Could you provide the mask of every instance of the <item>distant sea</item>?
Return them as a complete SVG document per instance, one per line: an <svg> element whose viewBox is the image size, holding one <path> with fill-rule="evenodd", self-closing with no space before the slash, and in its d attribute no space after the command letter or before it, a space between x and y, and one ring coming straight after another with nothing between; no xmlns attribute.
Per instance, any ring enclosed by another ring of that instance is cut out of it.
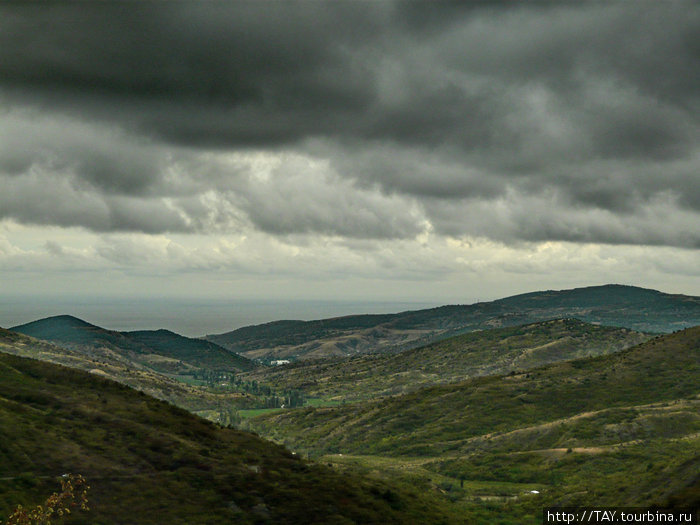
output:
<svg viewBox="0 0 700 525"><path fill-rule="evenodd" d="M241 300L165 299L83 298L77 299L21 297L4 297L0 298L0 327L7 328L54 315L69 314L107 329L123 331L166 328L180 334L192 337L227 332L241 327L283 319L304 320L320 319L355 314L371 314L390 313L434 307L441 304L422 302L372 302L309 300Z"/></svg>

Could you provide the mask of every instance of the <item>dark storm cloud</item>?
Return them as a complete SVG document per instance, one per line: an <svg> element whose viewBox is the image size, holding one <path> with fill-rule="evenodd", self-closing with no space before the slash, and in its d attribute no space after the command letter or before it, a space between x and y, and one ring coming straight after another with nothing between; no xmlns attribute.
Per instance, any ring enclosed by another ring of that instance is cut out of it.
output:
<svg viewBox="0 0 700 525"><path fill-rule="evenodd" d="M32 200L31 180L62 180L56 191L90 195L85 210L4 203L0 214L31 222L82 225L95 230L206 231L246 220L270 234L317 233L363 238L412 237L423 230L419 209L439 234L483 235L508 242L527 240L697 245L690 223L700 208L698 195L700 87L700 8L696 2L386 2L81 3L3 4L0 8L0 108L25 108L55 116L53 128L40 132L13 113L0 114L0 134L8 139L0 148L0 183ZM298 152L329 162L327 174L311 173L296 164L276 169L269 184L249 177L245 171L202 166L198 152L242 150L248 148ZM89 132L57 129L62 119L116 131L89 140ZM476 208L487 214L499 203L509 206L486 227L473 213ZM663 212L672 218L657 228L648 228L650 217ZM172 171L178 163L188 169L173 180ZM554 194L549 209L527 208L542 205ZM211 189L212 198L197 199ZM152 200L153 213L144 211Z"/></svg>
<svg viewBox="0 0 700 525"><path fill-rule="evenodd" d="M0 22L0 75L4 87L80 110L81 106L109 118L120 118L160 135L189 142L239 145L243 142L265 144L291 141L311 135L341 135L438 143L454 141L467 148L496 140L509 105L503 106L500 78L508 82L539 82L567 95L573 105L582 96L578 75L620 78L653 97L695 107L700 86L694 67L698 58L699 14L693 3L586 4L582 5L509 5L500 9L479 2L465 8L450 3L266 2L206 3L125 3L4 5ZM402 71L401 88L409 94L400 104L382 98L378 86L391 62ZM626 137L621 125L620 137L645 149L656 135ZM434 30L427 32L414 29L418 19ZM479 74L492 86L475 86Z"/></svg>
<svg viewBox="0 0 700 525"><path fill-rule="evenodd" d="M377 17L385 8L362 4L298 2L203 3L139 3L53 4L3 6L0 24L0 73L4 86L24 95L79 110L79 106L105 118L120 118L174 140L236 144L242 141L265 143L288 140L306 132L309 127L299 120L328 110L334 121L338 112L355 112L365 104L371 87L361 81L362 63L354 64L349 52L377 30ZM211 130L193 121L201 117L210 121L214 111L224 111L229 123L223 130L214 119ZM268 128L263 129L259 118L273 115Z"/></svg>

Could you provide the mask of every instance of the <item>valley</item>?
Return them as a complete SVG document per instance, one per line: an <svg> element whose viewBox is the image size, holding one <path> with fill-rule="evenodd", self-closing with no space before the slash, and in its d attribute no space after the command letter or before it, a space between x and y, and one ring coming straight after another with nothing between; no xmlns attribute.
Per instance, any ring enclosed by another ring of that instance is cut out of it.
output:
<svg viewBox="0 0 700 525"><path fill-rule="evenodd" d="M0 525L533 525L574 522L560 507L626 511L639 524L651 510L676 510L672 520L654 513L654 522L686 523L680 514L700 509L700 1L348 0L9 1L0 1Z"/></svg>
<svg viewBox="0 0 700 525"><path fill-rule="evenodd" d="M80 473L90 483L89 512L74 511L70 523L99 524L132 523L148 524L289 523L339 523L354 522L403 524L409 522L450 523L448 515L427 495L354 474L341 474L323 465L306 461L286 450L248 433L220 427L173 406L122 385L84 372L0 352L0 516L7 516L18 503L31 508L51 493L63 473Z"/></svg>
<svg viewBox="0 0 700 525"><path fill-rule="evenodd" d="M302 510L310 505L323 523L377 523L539 523L542 507L558 505L667 506L698 505L700 494L700 326L659 334L695 321L700 314L699 299L615 286L531 294L473 306L484 314L479 322L462 307L308 322L285 321L245 328L248 358L211 340L187 338L166 330L115 332L64 314L0 331L0 438L0 517L15 503L38 501L59 471L77 472L93 480L95 510L88 521L76 514L74 523L111 523L122 504L137 509L139 523L148 523L155 505L175 523L306 523ZM344 341L372 333L372 338L407 337L397 346L356 347L351 355L308 354L287 364L268 366L270 344L283 343L292 331L290 343L328 349L332 330L345 330ZM628 313L632 322L606 325L597 319ZM51 457L40 452L49 440L57 445ZM580 315L541 320L537 317L569 312ZM195 486L204 491L200 499L184 495ZM336 502L330 506L319 503L326 497ZM155 479L159 489L145 489Z"/></svg>
<svg viewBox="0 0 700 525"><path fill-rule="evenodd" d="M247 420L249 427L267 437L345 469L432 488L478 522L487 508L504 523L539 523L541 507L557 505L697 505L700 500L700 342L700 326L657 338L617 353L557 363L508 374L476 378L458 383L424 388L408 394L328 408L306 408Z"/></svg>

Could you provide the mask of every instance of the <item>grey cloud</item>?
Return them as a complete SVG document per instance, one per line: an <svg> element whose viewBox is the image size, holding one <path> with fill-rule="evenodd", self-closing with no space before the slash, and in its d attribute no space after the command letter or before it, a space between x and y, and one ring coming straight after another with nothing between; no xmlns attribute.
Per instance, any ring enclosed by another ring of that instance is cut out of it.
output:
<svg viewBox="0 0 700 525"><path fill-rule="evenodd" d="M300 233L367 238L411 237L422 231L421 218L401 199L382 195L373 190L359 187L333 173L325 163L297 154L256 152L229 154L168 147L96 126L90 126L66 119L10 114L7 126L0 127L0 158L20 159L21 170L0 171L0 218L11 218L25 223L83 227L97 232L190 233L242 231L252 227L274 234L285 235ZM263 178L261 163L270 164L269 173Z"/></svg>
<svg viewBox="0 0 700 525"><path fill-rule="evenodd" d="M689 225L700 208L697 174L700 170L697 61L700 56L700 9L695 2L582 3L454 2L303 2L251 3L3 4L0 8L0 105L52 118L17 117L15 112L0 113L0 184L14 195L0 200L0 216L41 224L78 225L97 231L190 232L231 231L251 226L275 235L320 234L358 238L412 238L424 231L428 220L440 234L483 235L509 242L554 239L587 242L698 245ZM248 166L223 166L216 154L250 149L281 155L293 150L329 164L319 172L294 164L274 170L269 181L251 178ZM656 225L649 217L663 209L669 219ZM495 202L505 206L490 222L487 218Z"/></svg>
<svg viewBox="0 0 700 525"><path fill-rule="evenodd" d="M700 248L700 234L694 226L697 222L697 215L690 212L680 213L674 208L675 204L672 199L660 200L626 215L615 214L600 208L573 207L567 197L554 192L541 196L528 196L510 192L506 197L491 201L433 201L426 203L426 212L437 232L457 237L467 235L494 239L507 244L524 242L565 241L579 243L596 243L686 247L695 249Z"/></svg>
<svg viewBox="0 0 700 525"><path fill-rule="evenodd" d="M104 202L96 196L78 191L67 181L37 174L9 178L0 178L0 213L2 218L11 218L23 223L65 226L85 226L97 230L102 230L108 226L107 221L108 211Z"/></svg>
<svg viewBox="0 0 700 525"><path fill-rule="evenodd" d="M309 151L316 155L329 158L334 169L346 177L356 181L359 186L368 190L378 188L386 195L402 194L417 198L458 199L466 197L494 197L505 191L505 180L496 173L489 173L475 162L471 161L452 149L428 150L421 148L408 148L395 145L374 145L365 143L345 144L340 148L326 142L312 142L307 145Z"/></svg>
<svg viewBox="0 0 700 525"><path fill-rule="evenodd" d="M695 3L688 1L669 2L609 3L587 2L578 4L558 3L528 5L520 4L511 9L495 9L470 18L453 20L448 31L442 31L438 39L440 50L454 68L522 81L534 79L547 81L553 87L571 87L578 82L577 74L623 78L654 96L697 101L698 80L693 65L698 56L698 28L700 24L700 14Z"/></svg>
<svg viewBox="0 0 700 525"><path fill-rule="evenodd" d="M161 199L148 199L124 196L105 196L95 192L81 190L68 179L61 179L47 174L31 174L7 178L0 177L0 218L10 218L26 224L55 225L66 227L84 227L90 230L101 232L112 231L136 231L152 233L170 232L184 232L193 231L185 218Z"/></svg>
<svg viewBox="0 0 700 525"><path fill-rule="evenodd" d="M45 244L45 248L48 253L54 256L61 256L65 254L63 247L59 244L53 241L47 241Z"/></svg>
<svg viewBox="0 0 700 525"><path fill-rule="evenodd" d="M252 174L238 191L226 194L228 198L244 211L258 228L273 234L317 233L355 238L410 238L424 230L420 215L412 212L411 203L402 198L394 198L360 188L338 177L325 166L314 166L305 159L287 155L279 166L271 171L268 177L262 180Z"/></svg>
<svg viewBox="0 0 700 525"><path fill-rule="evenodd" d="M237 2L232 4L107 4L3 5L0 70L6 90L18 89L26 96L67 106L73 111L90 110L101 116L182 143L226 145L290 143L309 136L352 136L383 140L463 143L466 148L484 146L502 136L498 107L500 85L536 83L571 94L575 106L581 75L619 79L666 103L697 108L697 75L692 75L697 58L698 7L689 2L650 4L513 5L496 8L477 3L467 10L439 2L417 9L413 2L381 3L334 2L322 4ZM381 82L388 64L396 64L411 94L403 104L393 104L381 94ZM437 29L428 32L412 30L417 10Z"/></svg>
<svg viewBox="0 0 700 525"><path fill-rule="evenodd" d="M149 199L142 199L123 197L107 199L109 210L107 231L138 231L146 233L179 232L193 231L186 217L161 200Z"/></svg>
<svg viewBox="0 0 700 525"><path fill-rule="evenodd" d="M362 4L277 3L273 6L250 2L196 4L70 4L2 6L0 70L4 86L27 95L28 88L40 99L76 110L88 109L107 118L116 118L174 139L215 141L219 131L231 142L248 141L274 142L294 138L300 119L326 111L356 111L365 105L371 85L349 81L349 73L358 72L346 50L357 46L374 32L384 7ZM190 119L211 116L212 110L224 113L230 122L226 130L199 130ZM280 115L266 132L249 126L257 119Z"/></svg>
<svg viewBox="0 0 700 525"><path fill-rule="evenodd" d="M8 112L0 122L0 172L11 175L27 174L33 170L43 170L75 178L75 183L85 189L94 188L105 193L138 195L147 193L152 186L158 183L161 176L161 163L164 153L163 148L153 144L148 139L127 136L123 133L103 126L93 126L65 117L52 118L33 112Z"/></svg>

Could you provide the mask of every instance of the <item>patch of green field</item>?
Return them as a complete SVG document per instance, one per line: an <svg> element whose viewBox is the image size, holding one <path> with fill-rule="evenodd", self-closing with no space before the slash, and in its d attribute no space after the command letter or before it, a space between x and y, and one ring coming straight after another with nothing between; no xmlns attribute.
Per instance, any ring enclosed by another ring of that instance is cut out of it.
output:
<svg viewBox="0 0 700 525"><path fill-rule="evenodd" d="M262 415L269 415L281 412L285 410L280 408L270 408L268 409L249 409L239 410L237 413L241 418L246 419Z"/></svg>
<svg viewBox="0 0 700 525"><path fill-rule="evenodd" d="M414 458L333 454L321 456L318 461L328 463L342 470L351 470L387 480L409 482L414 486L429 487L445 494L451 493L467 500L478 498L495 499L516 497L534 490L543 490L545 486L541 483L500 481L473 479L443 468L436 468L434 458Z"/></svg>

